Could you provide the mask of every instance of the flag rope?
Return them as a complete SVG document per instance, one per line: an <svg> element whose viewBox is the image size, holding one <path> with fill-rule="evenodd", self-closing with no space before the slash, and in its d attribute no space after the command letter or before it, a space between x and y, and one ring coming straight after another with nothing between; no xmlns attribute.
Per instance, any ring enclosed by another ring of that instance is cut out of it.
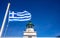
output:
<svg viewBox="0 0 60 38"><path fill-rule="evenodd" d="M9 21L7 24L7 25L4 35L5 38L6 34L9 24Z"/></svg>

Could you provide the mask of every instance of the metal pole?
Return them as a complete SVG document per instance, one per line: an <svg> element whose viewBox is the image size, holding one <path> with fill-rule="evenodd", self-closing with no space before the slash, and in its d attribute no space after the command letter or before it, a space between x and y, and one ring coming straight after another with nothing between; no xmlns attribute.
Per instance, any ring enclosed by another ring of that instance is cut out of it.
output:
<svg viewBox="0 0 60 38"><path fill-rule="evenodd" d="M10 8L10 4L9 2L5 13L5 14L2 25L0 33L0 37L2 37L2 35L4 27L6 20L8 14L9 6Z"/></svg>

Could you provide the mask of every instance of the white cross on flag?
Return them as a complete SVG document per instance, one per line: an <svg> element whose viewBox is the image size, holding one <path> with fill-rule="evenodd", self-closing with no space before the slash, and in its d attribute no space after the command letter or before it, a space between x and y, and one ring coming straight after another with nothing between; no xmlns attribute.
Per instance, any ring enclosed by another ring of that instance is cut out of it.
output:
<svg viewBox="0 0 60 38"><path fill-rule="evenodd" d="M14 11L10 12L9 11L9 16L8 21L26 21L31 20L31 13L30 13L27 11L19 12L15 13Z"/></svg>

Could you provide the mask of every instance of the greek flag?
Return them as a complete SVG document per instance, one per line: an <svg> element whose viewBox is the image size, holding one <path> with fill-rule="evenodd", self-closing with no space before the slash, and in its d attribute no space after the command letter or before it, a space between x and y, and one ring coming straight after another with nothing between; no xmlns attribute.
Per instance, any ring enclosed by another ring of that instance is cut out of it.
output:
<svg viewBox="0 0 60 38"><path fill-rule="evenodd" d="M12 21L26 21L31 20L31 13L30 13L27 11L19 12L15 13L14 11L10 12L9 13L9 19L7 20Z"/></svg>

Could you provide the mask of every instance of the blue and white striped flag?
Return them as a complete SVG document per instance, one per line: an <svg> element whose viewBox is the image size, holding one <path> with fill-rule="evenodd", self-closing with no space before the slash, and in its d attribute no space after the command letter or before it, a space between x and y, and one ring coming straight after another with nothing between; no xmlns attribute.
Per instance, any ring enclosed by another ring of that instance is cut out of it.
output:
<svg viewBox="0 0 60 38"><path fill-rule="evenodd" d="M30 13L27 11L19 12L15 13L14 11L10 12L9 13L9 19L7 20L12 21L26 21L31 20L31 13Z"/></svg>

